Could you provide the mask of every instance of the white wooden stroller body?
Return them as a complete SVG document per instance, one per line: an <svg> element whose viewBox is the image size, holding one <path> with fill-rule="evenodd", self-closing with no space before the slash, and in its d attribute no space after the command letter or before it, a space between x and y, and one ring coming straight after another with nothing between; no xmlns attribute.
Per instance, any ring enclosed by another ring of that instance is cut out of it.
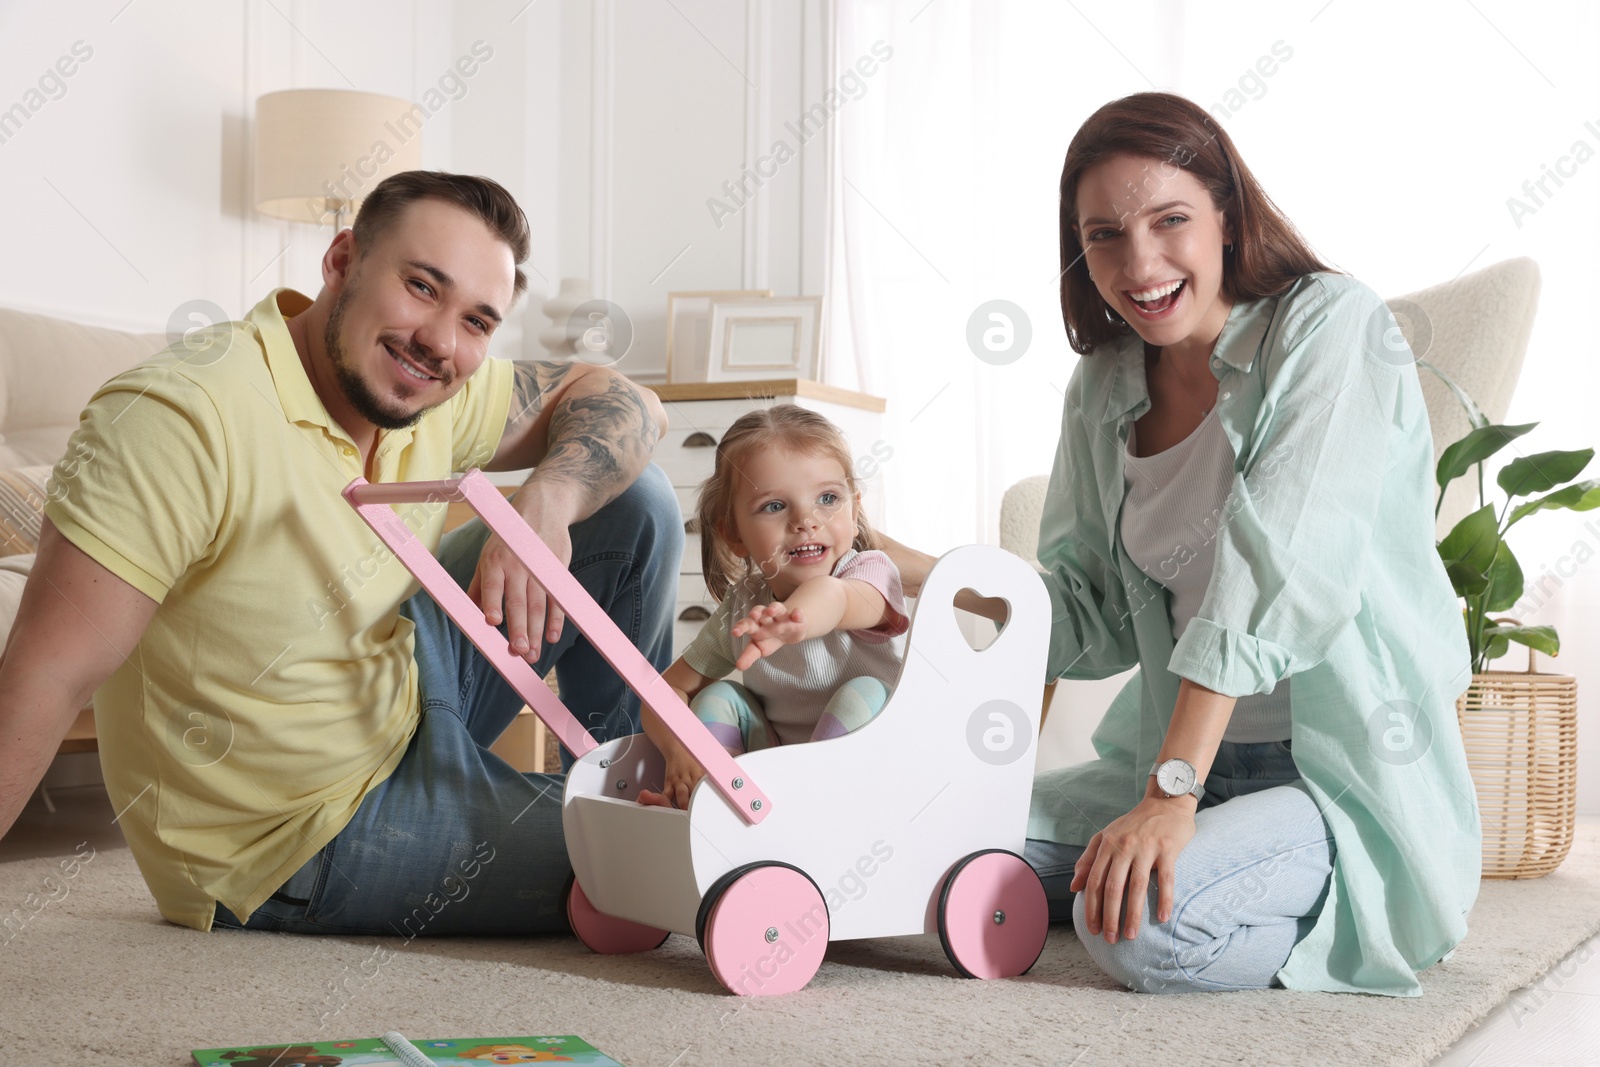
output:
<svg viewBox="0 0 1600 1067"><path fill-rule="evenodd" d="M449 481L370 485L357 478L344 494L577 758L568 773L563 802L564 831L574 874L566 909L575 933L596 952L637 951L657 947L671 931L698 938L716 977L735 994L767 995L801 989L815 973L829 941L937 932L956 969L970 977L1002 977L1025 973L1041 952L1049 924L1044 890L1021 856L1034 769L1050 620L1047 592L1034 569L1015 555L987 546L964 546L941 556L925 582L907 635L904 669L886 705L867 725L833 740L781 746L730 757L484 477L476 471ZM596 744L454 582L386 504L420 500L466 499L520 557L569 617L707 769L686 810L640 805L640 789L661 789L665 761L644 734ZM989 647L975 651L960 631L953 601L965 587L1007 602L1008 620Z"/></svg>

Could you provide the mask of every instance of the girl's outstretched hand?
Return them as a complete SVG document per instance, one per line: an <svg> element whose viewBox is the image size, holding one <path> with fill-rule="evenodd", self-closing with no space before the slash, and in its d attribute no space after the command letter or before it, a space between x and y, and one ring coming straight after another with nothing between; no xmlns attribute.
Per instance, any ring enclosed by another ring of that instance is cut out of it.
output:
<svg viewBox="0 0 1600 1067"><path fill-rule="evenodd" d="M798 609L791 611L780 601L752 608L748 614L734 623L730 632L734 638L750 636L751 640L736 660L736 670L746 670L762 657L770 655L785 645L797 643L806 638L806 623L803 613Z"/></svg>

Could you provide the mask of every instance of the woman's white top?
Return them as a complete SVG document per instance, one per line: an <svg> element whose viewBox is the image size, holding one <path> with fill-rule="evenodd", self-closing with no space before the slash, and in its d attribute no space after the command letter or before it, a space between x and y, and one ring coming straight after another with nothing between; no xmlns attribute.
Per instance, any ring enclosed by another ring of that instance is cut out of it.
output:
<svg viewBox="0 0 1600 1067"><path fill-rule="evenodd" d="M1224 515L1225 498L1233 481L1233 452L1214 406L1195 430L1181 442L1153 456L1137 456L1137 424L1130 424L1125 469L1126 493L1119 530L1129 556L1147 575L1171 592L1172 633L1175 642L1199 612L1214 569L1215 543ZM1235 743L1259 743L1290 739L1289 677L1284 677L1272 692L1238 697L1223 739Z"/></svg>

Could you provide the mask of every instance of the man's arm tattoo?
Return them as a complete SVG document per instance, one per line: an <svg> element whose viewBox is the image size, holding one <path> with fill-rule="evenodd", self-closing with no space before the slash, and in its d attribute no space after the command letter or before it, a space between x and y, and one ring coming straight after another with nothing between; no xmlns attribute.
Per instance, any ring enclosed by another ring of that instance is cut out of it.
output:
<svg viewBox="0 0 1600 1067"><path fill-rule="evenodd" d="M546 396L562 382L570 371L571 364L528 360L513 360L514 383L508 416L503 436L512 439L519 438L529 425L537 419L544 409Z"/></svg>
<svg viewBox="0 0 1600 1067"><path fill-rule="evenodd" d="M650 414L637 387L619 378L609 377L604 393L566 397L551 413L548 453L537 469L541 477L558 479L586 488L598 506L615 498L638 476L648 462L660 432Z"/></svg>

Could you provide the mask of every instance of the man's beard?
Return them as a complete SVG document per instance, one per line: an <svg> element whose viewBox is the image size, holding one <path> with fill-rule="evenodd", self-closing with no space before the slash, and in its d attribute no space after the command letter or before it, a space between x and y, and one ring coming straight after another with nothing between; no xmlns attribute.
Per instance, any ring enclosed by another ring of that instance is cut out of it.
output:
<svg viewBox="0 0 1600 1067"><path fill-rule="evenodd" d="M338 295L325 330L324 342L339 385L346 399L360 416L385 431L406 429L416 424L434 405L426 406L414 412L399 412L384 406L384 402L357 373L340 339L341 330L346 301L355 294L355 286L349 285ZM397 341L390 343L426 367L431 362L411 345Z"/></svg>

